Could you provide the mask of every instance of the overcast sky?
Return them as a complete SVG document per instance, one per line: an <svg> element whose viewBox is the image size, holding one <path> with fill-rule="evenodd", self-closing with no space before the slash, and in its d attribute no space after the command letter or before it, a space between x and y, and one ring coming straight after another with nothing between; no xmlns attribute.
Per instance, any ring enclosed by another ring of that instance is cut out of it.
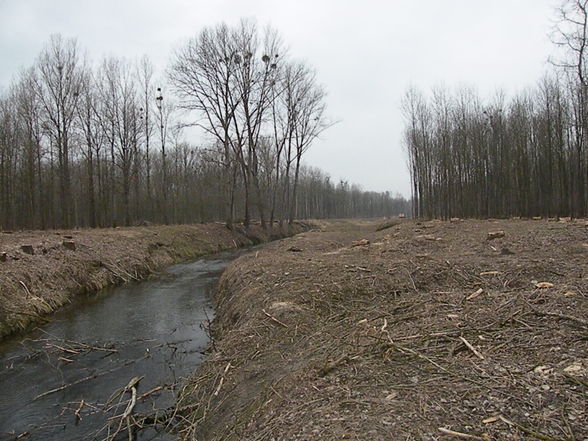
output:
<svg viewBox="0 0 588 441"><path fill-rule="evenodd" d="M307 155L306 163L320 167L335 179L343 178L361 185L367 190L400 192L409 197L410 191L405 155L401 143L403 123L399 103L407 88L412 85L427 91L436 84L451 87L462 85L474 86L483 96L501 88L510 93L533 86L548 68L547 59L554 49L548 38L558 0L223 0L0 0L0 87L5 87L20 68L31 65L51 33L60 33L66 37L76 37L91 59L112 55L132 58L147 54L162 70L166 66L173 49L203 28L223 21L234 25L241 17L256 18L259 24L270 24L279 30L294 57L306 60L317 70L319 80L328 91L328 111L331 118L341 121L317 141Z"/></svg>

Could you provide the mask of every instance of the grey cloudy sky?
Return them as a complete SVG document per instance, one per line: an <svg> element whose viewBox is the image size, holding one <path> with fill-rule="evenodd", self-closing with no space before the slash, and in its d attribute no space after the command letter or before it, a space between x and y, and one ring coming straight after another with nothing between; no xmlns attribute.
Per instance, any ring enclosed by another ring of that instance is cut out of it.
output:
<svg viewBox="0 0 588 441"><path fill-rule="evenodd" d="M502 87L508 94L534 85L548 68L546 61L553 49L548 36L559 0L282 0L0 0L0 87L5 87L20 68L31 65L51 33L60 33L67 37L76 37L91 59L112 55L132 58L147 53L160 68L164 68L173 49L206 26L223 21L234 25L241 17L256 18L259 24L270 24L279 30L294 57L306 60L317 69L319 81L328 89L329 117L341 121L326 132L307 154L306 162L320 167L335 179L344 178L369 190L401 192L408 197L410 191L406 160L401 144L403 122L399 103L407 88L412 85L427 91L436 84L451 87L462 85L474 86L482 94L490 94Z"/></svg>

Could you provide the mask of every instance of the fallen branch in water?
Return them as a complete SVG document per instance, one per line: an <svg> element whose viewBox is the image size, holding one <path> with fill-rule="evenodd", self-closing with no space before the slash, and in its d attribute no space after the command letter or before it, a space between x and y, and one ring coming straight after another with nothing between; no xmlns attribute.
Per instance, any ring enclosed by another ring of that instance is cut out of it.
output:
<svg viewBox="0 0 588 441"><path fill-rule="evenodd" d="M119 351L116 349L103 346L96 346L84 343L77 341L65 339L60 338L44 330L40 329L40 331L52 338L48 339L44 339L36 340L34 341L46 342L47 345L53 346L60 350L67 351L76 351L80 352L81 349L90 350L100 351L113 353L117 353ZM55 344L60 343L63 345L68 344L66 345L74 346L74 348L66 348Z"/></svg>
<svg viewBox="0 0 588 441"><path fill-rule="evenodd" d="M120 395L131 392L131 397L128 401L127 405L122 415L109 418L108 421L119 420L117 428L113 434L107 437L107 439L114 440L121 431L124 423L126 423L126 427L128 432L129 441L133 439L133 428L134 424L131 423L131 416L137 401L137 389L138 385L145 376L137 376L132 378L120 393Z"/></svg>
<svg viewBox="0 0 588 441"><path fill-rule="evenodd" d="M57 392L61 391L70 387L84 382L90 380L94 379L107 374L113 372L119 368L107 371L100 373L96 373L67 384L61 386L50 390L40 394L35 397L32 401L35 401L39 399Z"/></svg>
<svg viewBox="0 0 588 441"><path fill-rule="evenodd" d="M82 399L78 408L75 410L74 415L76 416L76 420L81 421L82 418L80 413L83 408L85 404L85 403L84 399Z"/></svg>
<svg viewBox="0 0 588 441"><path fill-rule="evenodd" d="M52 394L63 390L75 385L103 376L116 371L130 364L144 359L150 355L147 355L136 360L130 360L121 365L114 368L106 371L93 374L75 381L50 390L40 394L35 397L32 401L35 401L39 399Z"/></svg>
<svg viewBox="0 0 588 441"><path fill-rule="evenodd" d="M68 354L76 355L80 353L80 351L64 347L51 343L47 343L45 346L45 348L54 348L59 350L63 352L70 353Z"/></svg>
<svg viewBox="0 0 588 441"><path fill-rule="evenodd" d="M138 401L142 401L149 397L150 395L154 393L165 389L169 387L168 385L159 385L142 394L142 395L137 398Z"/></svg>
<svg viewBox="0 0 588 441"><path fill-rule="evenodd" d="M30 435L30 432L26 431L19 434L17 434L13 432L3 432L2 435L6 435L12 437L11 440L11 441L15 441L21 439Z"/></svg>

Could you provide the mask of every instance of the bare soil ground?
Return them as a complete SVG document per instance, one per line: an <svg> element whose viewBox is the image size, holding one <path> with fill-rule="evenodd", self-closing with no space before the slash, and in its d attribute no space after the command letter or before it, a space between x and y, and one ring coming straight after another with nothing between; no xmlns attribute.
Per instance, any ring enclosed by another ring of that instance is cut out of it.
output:
<svg viewBox="0 0 588 441"><path fill-rule="evenodd" d="M501 220L416 223L410 220L377 232L375 223L357 222L323 223L321 230L300 234L239 258L222 276L217 296L217 317L214 330L215 340L211 355L185 387L176 407L184 440L458 440L588 440L588 230L584 221L564 222ZM503 231L505 235L488 241L487 233Z"/></svg>
<svg viewBox="0 0 588 441"><path fill-rule="evenodd" d="M153 226L88 230L4 232L0 233L0 338L47 320L47 315L71 300L75 294L96 291L106 286L141 278L152 272L179 261L197 257L204 254L266 241L280 237L289 232L277 228L266 230L254 226L247 230L239 226L233 231L218 223L211 224L168 226ZM292 232L302 231L302 227L298 224Z"/></svg>

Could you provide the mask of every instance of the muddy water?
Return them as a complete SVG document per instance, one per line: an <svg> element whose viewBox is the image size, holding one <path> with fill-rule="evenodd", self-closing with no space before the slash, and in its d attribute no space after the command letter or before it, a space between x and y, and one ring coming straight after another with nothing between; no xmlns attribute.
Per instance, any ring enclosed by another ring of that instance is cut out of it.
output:
<svg viewBox="0 0 588 441"><path fill-rule="evenodd" d="M206 325L212 318L211 291L225 266L243 250L172 266L163 273L149 280L106 290L96 295L86 297L58 313L50 323L24 337L0 345L0 440L20 439L25 440L104 440L118 428L117 422L108 423L108 418L124 413L129 394L108 401L116 389L123 388L134 376L143 376L138 388L138 396L159 386L164 388L137 402L136 412L147 412L172 406L182 378L188 376L203 359L203 352L208 342ZM136 439L175 439L170 435L150 429L141 431ZM128 433L121 430L120 439L128 439Z"/></svg>

